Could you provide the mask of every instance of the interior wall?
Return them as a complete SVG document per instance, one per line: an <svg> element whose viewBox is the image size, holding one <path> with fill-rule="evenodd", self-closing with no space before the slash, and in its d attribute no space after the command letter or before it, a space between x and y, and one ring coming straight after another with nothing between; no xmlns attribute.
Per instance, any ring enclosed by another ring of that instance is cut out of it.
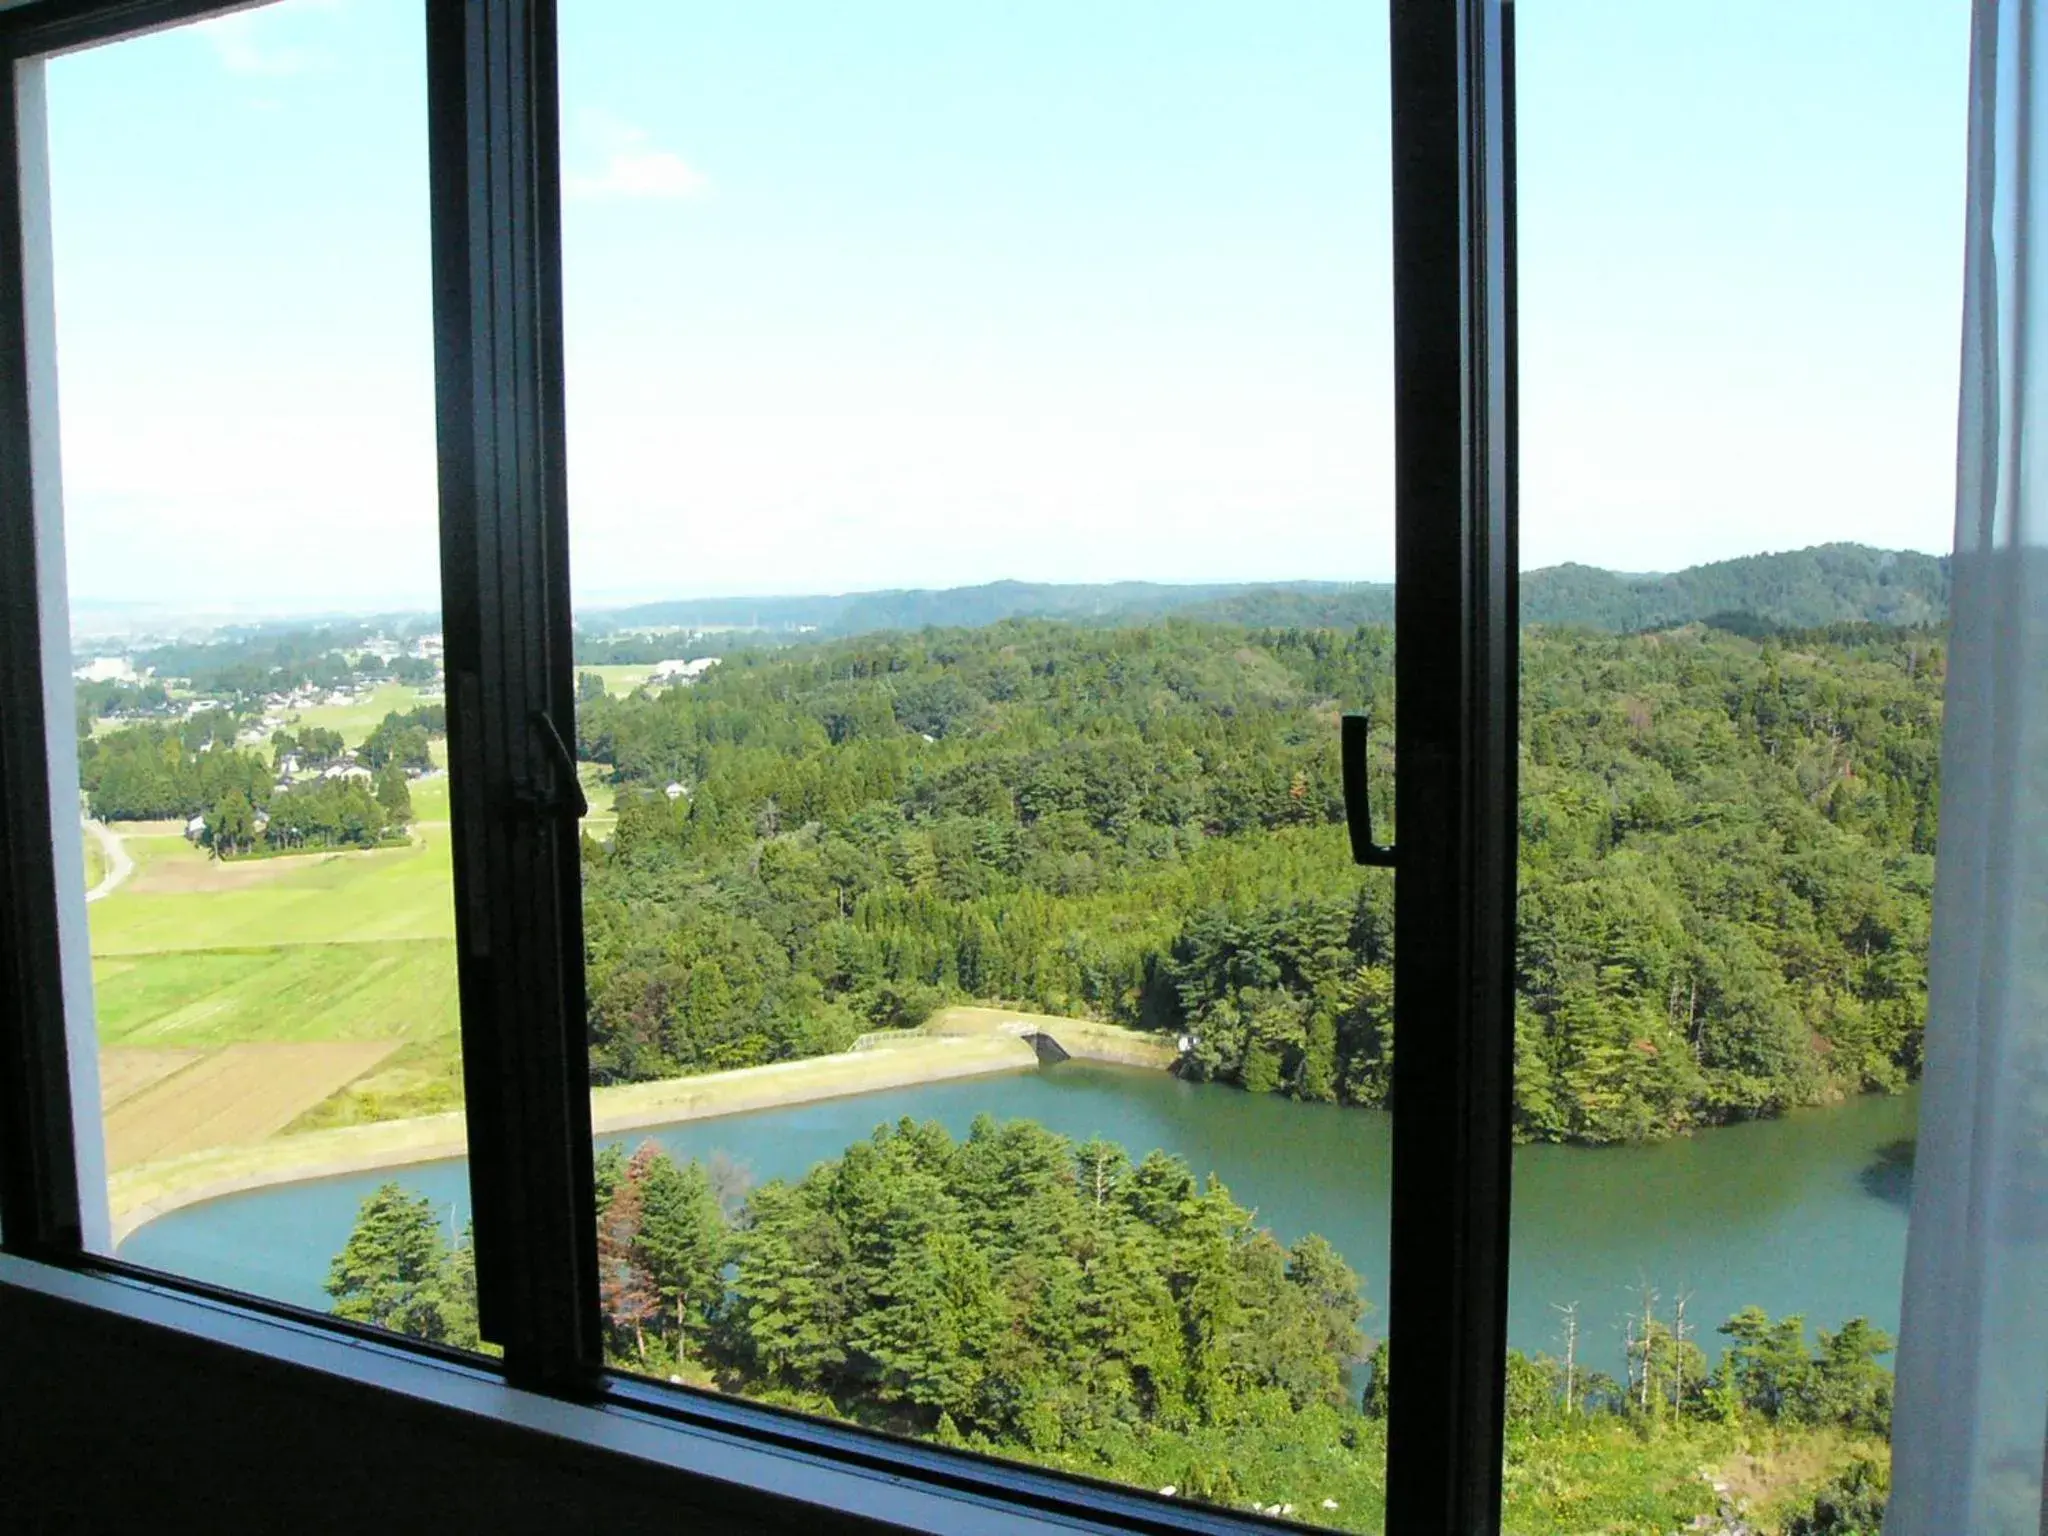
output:
<svg viewBox="0 0 2048 1536"><path fill-rule="evenodd" d="M0 1527L11 1533L178 1531L237 1533L544 1531L552 1533L670 1531L880 1530L881 1526L764 1500L721 1484L342 1378L250 1354L9 1286L0 1286Z"/></svg>

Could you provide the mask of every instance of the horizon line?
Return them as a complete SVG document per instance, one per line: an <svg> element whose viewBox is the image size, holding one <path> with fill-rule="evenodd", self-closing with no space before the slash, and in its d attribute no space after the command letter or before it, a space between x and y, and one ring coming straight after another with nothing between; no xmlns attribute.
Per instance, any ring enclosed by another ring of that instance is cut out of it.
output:
<svg viewBox="0 0 2048 1536"><path fill-rule="evenodd" d="M1168 580L1144 577L1078 580L1002 576L954 583L851 588L834 591L791 589L728 592L704 591L633 597L609 596L571 603L576 615L664 604L829 601L924 593L943 594L1004 586L1103 589L1137 586L1176 590L1219 588L1241 593L1263 589L1310 587L1332 589L1393 588L1393 577L1341 577L1203 578ZM186 608L159 598L113 598L72 594L72 610L133 610L139 618L151 613L172 617L217 619L219 627L284 619L311 621L430 615L439 611L440 603L421 599L367 599L351 607L327 603L240 608L230 604L197 604ZM1910 548L1888 548L1847 540L1834 540L1787 549L1767 549L1705 561L1667 571L1628 571L1571 560L1520 569L1522 577L1558 570L1583 569L1630 581L1662 579L1735 562L1837 549L1860 549L1883 555L1915 555L1938 560L1950 559L1953 551L1935 552Z"/></svg>

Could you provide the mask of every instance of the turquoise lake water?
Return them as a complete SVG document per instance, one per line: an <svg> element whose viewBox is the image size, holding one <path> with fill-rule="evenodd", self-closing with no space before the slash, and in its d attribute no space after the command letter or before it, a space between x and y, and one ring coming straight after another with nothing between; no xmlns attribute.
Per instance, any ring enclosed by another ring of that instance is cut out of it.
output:
<svg viewBox="0 0 2048 1536"><path fill-rule="evenodd" d="M1600 1368L1619 1371L1622 1318L1647 1283L1669 1301L1682 1294L1712 1356L1711 1327L1744 1305L1805 1314L1810 1325L1831 1327L1856 1314L1896 1331L1917 1094L1868 1099L1648 1146L1594 1149L1525 1146L1516 1153L1510 1339L1525 1350L1559 1350L1559 1304L1578 1303L1583 1357ZM1292 1102L1136 1069L1070 1062L997 1076L953 1081L655 1129L615 1139L634 1146L650 1136L682 1158L725 1154L760 1180L797 1175L898 1116L936 1119L962 1135L977 1114L1031 1118L1076 1139L1102 1134L1141 1154L1155 1147L1182 1155L1200 1174L1214 1173L1285 1242L1315 1230L1334 1242L1364 1278L1372 1328L1385 1325L1391 1121L1382 1113ZM457 1228L468 1214L467 1163L457 1160L253 1191L170 1213L133 1234L119 1249L122 1259L309 1307L326 1307L322 1282L364 1196L389 1178L430 1197Z"/></svg>

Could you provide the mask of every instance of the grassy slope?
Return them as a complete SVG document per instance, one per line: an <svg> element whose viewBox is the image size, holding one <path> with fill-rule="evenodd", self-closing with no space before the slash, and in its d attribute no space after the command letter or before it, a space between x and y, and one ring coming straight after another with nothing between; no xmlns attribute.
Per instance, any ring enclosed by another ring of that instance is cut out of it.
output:
<svg viewBox="0 0 2048 1536"><path fill-rule="evenodd" d="M576 669L578 673L595 672L603 678L607 692L614 697L625 697L646 682L653 670L653 666L644 664L624 665L579 665Z"/></svg>
<svg viewBox="0 0 2048 1536"><path fill-rule="evenodd" d="M96 887L105 874L105 860L98 841L88 833L83 839L85 888L89 891Z"/></svg>
<svg viewBox="0 0 2048 1536"><path fill-rule="evenodd" d="M361 853L322 853L221 866L176 835L128 835L127 844L139 867L127 885L91 908L96 998L101 1040L108 1046L210 1049L239 1042L392 1039L404 1042L397 1054L306 1117L314 1125L435 1112L460 1103L459 1058L446 779L415 783L416 841L411 848Z"/></svg>
<svg viewBox="0 0 2048 1536"><path fill-rule="evenodd" d="M317 727L340 732L349 746L356 746L390 712L408 712L423 702L420 689L404 684L388 683L379 686L356 702L345 706L322 705L286 713L287 729Z"/></svg>
<svg viewBox="0 0 2048 1536"><path fill-rule="evenodd" d="M1577 1536L1585 1531L1649 1536L1692 1528L1691 1521L1703 1515L1719 1519L1710 1529L1734 1529L1733 1518L1752 1522L1742 1528L1776 1531L1858 1455L1881 1459L1887 1454L1883 1439L1832 1428L1796 1428L1690 1420L1651 1427L1610 1417L1518 1429L1510 1434L1504 1481L1504 1530L1512 1536Z"/></svg>
<svg viewBox="0 0 2048 1536"><path fill-rule="evenodd" d="M1858 1455L1883 1459L1884 1440L1831 1428L1789 1429L1754 1421L1725 1423L1698 1419L1652 1422L1604 1416L1512 1425L1506 1453L1502 1528L1506 1536L1662 1536L1695 1529L1776 1531ZM1378 1533L1384 1525L1386 1430L1384 1420L1316 1419L1313 1413L1273 1428L1255 1419L1192 1431L1131 1426L1105 1428L1088 1446L1041 1455L1013 1443L967 1442L976 1449L1138 1486L1173 1490L1176 1496L1237 1510L1289 1507L1293 1519L1339 1530ZM829 1415L832 1405L799 1395L769 1391L766 1399Z"/></svg>
<svg viewBox="0 0 2048 1536"><path fill-rule="evenodd" d="M294 1131L436 1113L461 1103L447 777L439 775L412 783L414 846L404 849L304 855L221 865L168 829L117 826L138 866L129 884L90 909L99 1031L107 1046L208 1050L245 1041L400 1040L402 1048L379 1067L299 1120ZM611 827L611 788L592 779L590 832L604 837ZM413 689L384 690L369 708L408 707Z"/></svg>
<svg viewBox="0 0 2048 1536"><path fill-rule="evenodd" d="M107 1045L205 1049L253 1040L289 1042L414 1037L452 1031L454 1012L453 949L447 942L429 940L358 945L301 945L199 950L101 958L94 966L101 1041Z"/></svg>
<svg viewBox="0 0 2048 1536"><path fill-rule="evenodd" d="M327 852L218 866L206 852L174 836L137 837L128 841L139 868L128 884L94 908L92 927L95 955L283 945L433 939L452 941L454 935L448 838L445 828L428 826L413 848L357 852Z"/></svg>
<svg viewBox="0 0 2048 1536"><path fill-rule="evenodd" d="M1777 1531L1857 1455L1883 1458L1884 1441L1831 1428L1786 1430L1763 1424L1690 1420L1652 1424L1604 1417L1514 1426L1506 1454L1502 1527L1507 1536L1657 1536L1693 1529ZM1385 1423L1351 1421L1350 1438L1275 1436L1255 1423L1190 1433L1165 1430L1103 1435L1095 1453L1077 1452L1036 1458L1056 1467L1191 1495L1236 1509L1292 1505L1295 1518L1344 1531L1377 1532L1384 1525ZM985 1447L1018 1456L1017 1447Z"/></svg>
<svg viewBox="0 0 2048 1536"><path fill-rule="evenodd" d="M600 840L608 838L616 825L616 786L610 782L604 769L596 764L580 764L579 778L590 809L582 824L584 834Z"/></svg>

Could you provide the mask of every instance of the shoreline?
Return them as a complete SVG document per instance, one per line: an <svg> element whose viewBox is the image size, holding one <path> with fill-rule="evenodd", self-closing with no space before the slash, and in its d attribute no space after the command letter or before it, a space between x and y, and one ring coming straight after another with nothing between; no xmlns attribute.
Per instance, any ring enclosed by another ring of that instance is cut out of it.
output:
<svg viewBox="0 0 2048 1536"><path fill-rule="evenodd" d="M1045 1060L1078 1059L1164 1070L1178 1057L1170 1041L1109 1025L996 1008L960 1007L941 1011L923 1030L882 1038L847 1052L699 1075L592 1089L592 1131L600 1137L663 1125L742 1114L931 1083L1035 1068ZM149 1222L182 1208L256 1189L466 1157L465 1115L458 1110L430 1116L338 1127L237 1147L217 1148L115 1172L108 1181L112 1239L116 1248Z"/></svg>

